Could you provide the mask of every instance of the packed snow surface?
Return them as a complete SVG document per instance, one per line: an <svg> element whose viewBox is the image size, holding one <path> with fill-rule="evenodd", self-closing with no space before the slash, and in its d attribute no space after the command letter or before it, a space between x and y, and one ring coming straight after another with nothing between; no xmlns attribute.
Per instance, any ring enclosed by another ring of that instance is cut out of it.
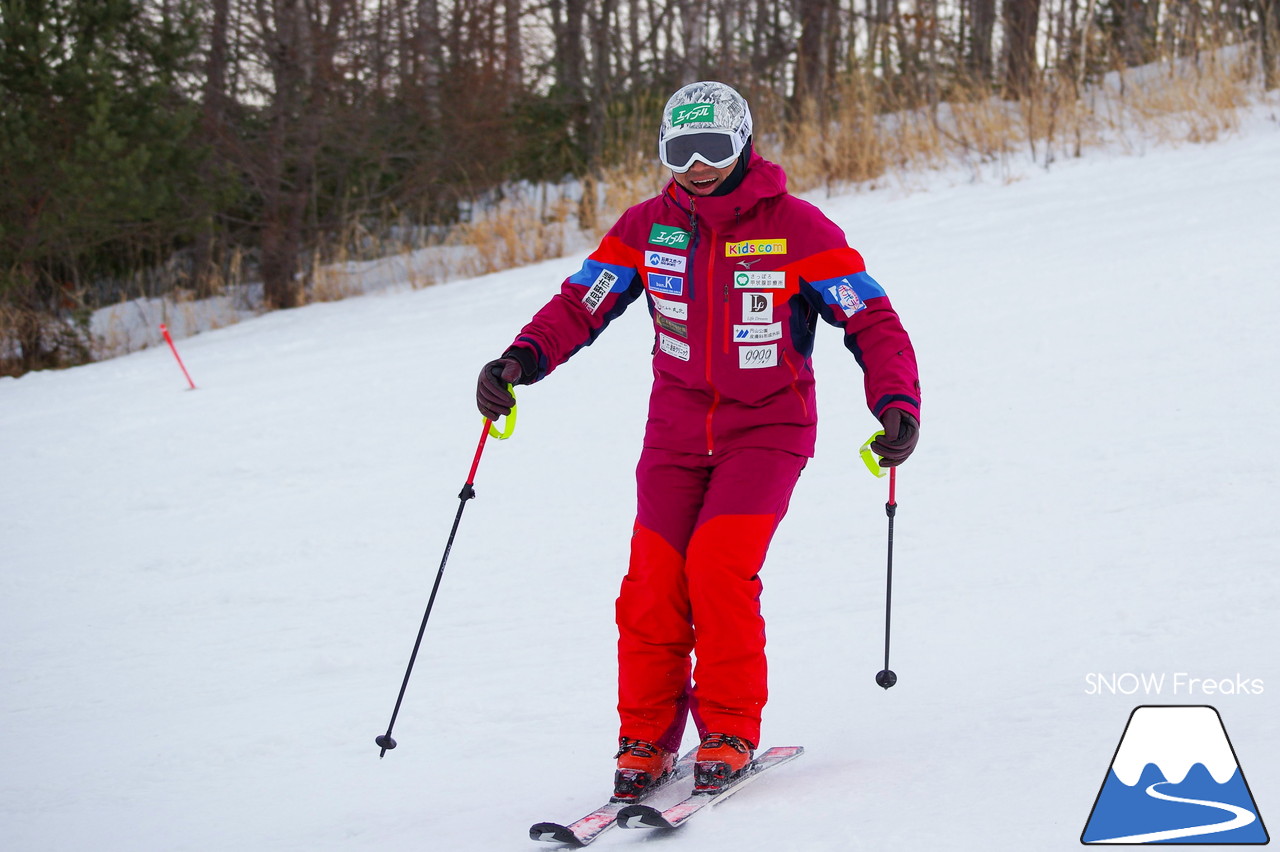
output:
<svg viewBox="0 0 1280 852"><path fill-rule="evenodd" d="M0 380L0 848L28 852L95 850L533 850L528 825L582 815L608 793L615 744L613 599L626 564L653 329L639 304L545 383L522 389L515 437L486 446L394 734L400 746L380 761L373 737L384 733L481 431L473 400L475 376L580 262L576 256L476 279L283 311L178 342L198 389L190 392L168 349L157 348L75 369ZM807 753L669 837L615 830L597 846L756 850L1071 850L1078 840L1132 708L1146 703L1216 706L1263 817L1280 825L1280 520L1280 127L1267 109L1225 141L1008 169L979 182L942 174L913 187L814 199L843 228L891 296L916 344L925 396L921 445L898 478L892 660L899 684L882 691L887 485L861 468L856 449L877 426L864 407L857 367L832 328L818 330L820 440L764 568L772 685L762 745L804 744Z"/></svg>

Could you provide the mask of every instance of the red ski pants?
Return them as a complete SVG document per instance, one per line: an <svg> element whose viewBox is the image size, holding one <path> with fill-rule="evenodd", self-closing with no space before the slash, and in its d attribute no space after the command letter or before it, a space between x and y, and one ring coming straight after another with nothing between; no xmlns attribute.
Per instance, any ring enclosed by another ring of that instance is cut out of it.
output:
<svg viewBox="0 0 1280 852"><path fill-rule="evenodd" d="M765 629L759 602L762 586L759 573L775 528L786 512L790 496L807 459L785 451L746 447L710 457L645 447L637 469L638 507L628 570L617 601L620 735L655 742L669 750L678 750L690 711L700 736L710 732L731 734L759 744L761 712L767 699Z"/></svg>

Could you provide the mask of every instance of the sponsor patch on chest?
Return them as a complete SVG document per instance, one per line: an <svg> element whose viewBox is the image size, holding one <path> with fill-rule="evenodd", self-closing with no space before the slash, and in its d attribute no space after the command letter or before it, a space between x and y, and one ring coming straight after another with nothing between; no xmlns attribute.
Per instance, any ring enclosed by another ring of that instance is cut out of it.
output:
<svg viewBox="0 0 1280 852"><path fill-rule="evenodd" d="M733 329L733 340L737 343L760 343L779 340L782 338L781 322L776 322L769 325L735 325Z"/></svg>
<svg viewBox="0 0 1280 852"><path fill-rule="evenodd" d="M659 347L661 351L680 360L686 361L690 360L690 345L675 339L663 333L659 333Z"/></svg>
<svg viewBox="0 0 1280 852"><path fill-rule="evenodd" d="M743 293L743 323L768 323L773 321L773 293Z"/></svg>
<svg viewBox="0 0 1280 852"><path fill-rule="evenodd" d="M786 276L784 272L778 271L756 271L743 270L734 272L734 289L784 289L786 285Z"/></svg>
<svg viewBox="0 0 1280 852"><path fill-rule="evenodd" d="M690 232L671 226L666 226L658 224L653 224L648 240L650 244L680 249L687 249L690 239Z"/></svg>
<svg viewBox="0 0 1280 852"><path fill-rule="evenodd" d="M654 293L661 293L674 296L682 296L684 289L684 277L648 272L647 277L649 290Z"/></svg>
<svg viewBox="0 0 1280 852"><path fill-rule="evenodd" d="M725 257L742 257L762 255L781 255L787 252L787 241L784 237L774 239L762 239L725 243Z"/></svg>
<svg viewBox="0 0 1280 852"><path fill-rule="evenodd" d="M675 320L661 314L656 314L656 323L658 326L682 337L688 338L688 328L686 323Z"/></svg>
<svg viewBox="0 0 1280 852"><path fill-rule="evenodd" d="M773 367L778 365L778 343L773 343L768 345L758 346L743 346L738 348L739 367L743 369L753 369Z"/></svg>
<svg viewBox="0 0 1280 852"><path fill-rule="evenodd" d="M645 255L645 265L652 268L683 273L686 269L686 260L685 256L656 251L647 251Z"/></svg>
<svg viewBox="0 0 1280 852"><path fill-rule="evenodd" d="M688 319L688 303L672 301L655 296L650 296L653 300L656 311L661 314L670 318L683 321Z"/></svg>

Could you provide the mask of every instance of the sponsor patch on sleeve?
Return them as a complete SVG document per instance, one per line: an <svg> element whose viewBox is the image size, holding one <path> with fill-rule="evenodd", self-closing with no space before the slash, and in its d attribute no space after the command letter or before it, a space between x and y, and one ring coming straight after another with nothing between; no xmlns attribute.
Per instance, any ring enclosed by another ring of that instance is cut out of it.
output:
<svg viewBox="0 0 1280 852"><path fill-rule="evenodd" d="M840 283L828 288L827 292L831 297L830 302L839 306L847 317L851 317L858 312L865 309L866 305L858 295L847 279L843 279Z"/></svg>
<svg viewBox="0 0 1280 852"><path fill-rule="evenodd" d="M602 269L592 285L588 289L582 300L583 303L592 314L596 312L601 303L619 279L618 275L607 269Z"/></svg>

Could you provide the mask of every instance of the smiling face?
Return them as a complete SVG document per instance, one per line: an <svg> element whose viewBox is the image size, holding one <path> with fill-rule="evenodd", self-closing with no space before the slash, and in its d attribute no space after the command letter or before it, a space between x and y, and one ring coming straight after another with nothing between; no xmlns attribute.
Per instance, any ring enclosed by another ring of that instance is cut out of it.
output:
<svg viewBox="0 0 1280 852"><path fill-rule="evenodd" d="M724 183L736 166L736 161L722 168L716 168L700 161L695 161L688 171L683 173L673 173L674 178L678 184L691 194L697 196L708 196Z"/></svg>

